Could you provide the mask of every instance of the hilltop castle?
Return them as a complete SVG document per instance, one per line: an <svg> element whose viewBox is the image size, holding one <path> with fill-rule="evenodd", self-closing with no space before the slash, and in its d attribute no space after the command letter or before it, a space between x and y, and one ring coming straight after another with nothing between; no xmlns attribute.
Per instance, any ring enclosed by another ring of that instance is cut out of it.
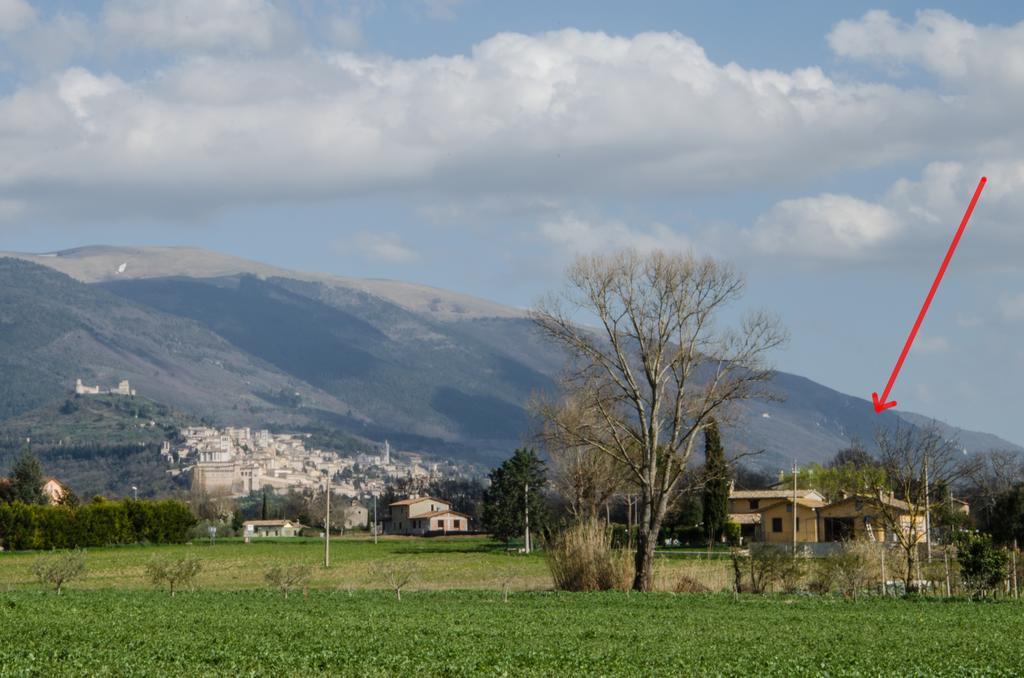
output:
<svg viewBox="0 0 1024 678"><path fill-rule="evenodd" d="M131 388L128 380L124 380L120 381L117 387L109 390L104 390L99 386L86 386L80 378L76 379L75 392L78 395L102 395L104 394L126 396L136 396L136 391Z"/></svg>

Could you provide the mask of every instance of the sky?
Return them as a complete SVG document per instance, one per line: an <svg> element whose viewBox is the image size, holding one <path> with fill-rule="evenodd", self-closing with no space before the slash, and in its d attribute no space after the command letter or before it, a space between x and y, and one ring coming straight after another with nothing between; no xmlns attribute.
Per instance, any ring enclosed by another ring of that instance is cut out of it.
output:
<svg viewBox="0 0 1024 678"><path fill-rule="evenodd" d="M776 366L865 399L883 388L980 176L989 182L891 396L901 408L1024 443L1018 384L1024 382L1024 233L1024 9L1015 3L889 3L894 9L853 2L738 3L398 1L106 0L35 2L0 0L0 250L46 252L86 245L194 245L295 269L424 283L526 308L561 283L565 266L577 255L623 248L685 250L731 262L747 275L743 307L775 311L792 335L788 346L773 356Z"/></svg>

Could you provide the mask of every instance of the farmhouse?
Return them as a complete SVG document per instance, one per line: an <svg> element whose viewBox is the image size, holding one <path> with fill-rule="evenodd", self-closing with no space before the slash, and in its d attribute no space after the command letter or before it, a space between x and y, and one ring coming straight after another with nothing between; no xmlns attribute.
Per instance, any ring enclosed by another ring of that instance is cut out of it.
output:
<svg viewBox="0 0 1024 678"><path fill-rule="evenodd" d="M794 498L792 496L761 504L759 510L761 530L761 540L766 543L775 544L793 543L795 526L797 542L818 542L819 538L817 512L826 503L813 495ZM794 522L794 505L797 509Z"/></svg>
<svg viewBox="0 0 1024 678"><path fill-rule="evenodd" d="M288 520L251 520L243 522L243 528L245 532L255 537L292 537L299 536L303 526L299 523Z"/></svg>
<svg viewBox="0 0 1024 678"><path fill-rule="evenodd" d="M784 499L791 499L795 495L792 490L777 489L753 490L737 490L731 484L728 502L729 521L739 524L744 541L762 540L762 517L760 512L761 508L779 502ZM804 499L824 503L825 497L816 490L798 489L795 494L798 499ZM790 540L792 528L790 525Z"/></svg>
<svg viewBox="0 0 1024 678"><path fill-rule="evenodd" d="M818 513L821 532L821 541L842 541L850 539L865 539L869 541L894 541L897 535L887 532L882 519L879 515L883 503L890 510L900 515L900 530L904 535L916 534L919 542L924 540L926 528L923 511L919 511L917 516L912 516L911 506L904 501L890 497L884 497L880 500L875 497L858 495L841 499L820 509Z"/></svg>
<svg viewBox="0 0 1024 678"><path fill-rule="evenodd" d="M384 521L384 534L419 535L456 533L469 531L469 516L451 510L450 503L428 496L420 497L415 496L389 504L390 516Z"/></svg>

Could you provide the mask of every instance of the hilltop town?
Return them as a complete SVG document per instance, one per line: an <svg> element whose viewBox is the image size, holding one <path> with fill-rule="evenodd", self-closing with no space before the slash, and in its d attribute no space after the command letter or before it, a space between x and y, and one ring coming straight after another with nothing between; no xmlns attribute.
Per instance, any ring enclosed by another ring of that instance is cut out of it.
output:
<svg viewBox="0 0 1024 678"><path fill-rule="evenodd" d="M193 486L209 494L241 496L268 488L276 492L311 490L321 487L329 475L335 493L353 497L382 493L389 481L401 478L419 479L429 481L460 474L458 469L450 463L426 462L420 454L409 452L393 453L388 440L376 450L344 456L335 451L306 447L310 434L296 433L273 433L266 429L190 427L181 431L182 443L164 443L161 453L172 475L191 474Z"/></svg>

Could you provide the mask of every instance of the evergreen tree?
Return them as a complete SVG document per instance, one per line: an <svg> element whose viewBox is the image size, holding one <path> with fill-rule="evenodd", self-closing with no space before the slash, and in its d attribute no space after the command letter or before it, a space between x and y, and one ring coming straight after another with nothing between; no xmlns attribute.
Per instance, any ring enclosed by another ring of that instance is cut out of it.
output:
<svg viewBox="0 0 1024 678"><path fill-rule="evenodd" d="M268 502L266 489L264 488L262 492L261 519L262 520L268 520L269 518Z"/></svg>
<svg viewBox="0 0 1024 678"><path fill-rule="evenodd" d="M38 459L31 451L27 443L22 449L21 453L12 468L10 478L12 490L13 500L22 502L26 504L44 504L48 502L42 491L44 480L43 469Z"/></svg>
<svg viewBox="0 0 1024 678"><path fill-rule="evenodd" d="M703 523L708 542L713 543L721 538L728 518L728 502L730 478L729 468L721 442L719 430L716 422L713 418L705 429L705 461L703 473L704 486L703 491Z"/></svg>
<svg viewBox="0 0 1024 678"><path fill-rule="evenodd" d="M532 449L521 448L516 450L513 456L490 473L491 484L483 496L483 526L496 539L507 542L524 534L526 509L528 505L531 534L539 534L544 530L548 519L544 494L547 482L545 465Z"/></svg>

